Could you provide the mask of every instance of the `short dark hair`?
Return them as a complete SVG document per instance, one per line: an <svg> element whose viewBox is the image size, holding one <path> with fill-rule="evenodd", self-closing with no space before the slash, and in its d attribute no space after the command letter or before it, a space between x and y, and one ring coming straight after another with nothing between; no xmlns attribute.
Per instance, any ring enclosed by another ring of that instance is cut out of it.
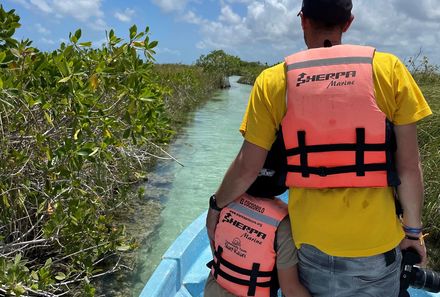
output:
<svg viewBox="0 0 440 297"><path fill-rule="evenodd" d="M301 11L305 17L309 18L313 20L318 24L323 25L328 28L344 24L349 21L351 16L352 4L352 0L303 0L302 5Z"/></svg>

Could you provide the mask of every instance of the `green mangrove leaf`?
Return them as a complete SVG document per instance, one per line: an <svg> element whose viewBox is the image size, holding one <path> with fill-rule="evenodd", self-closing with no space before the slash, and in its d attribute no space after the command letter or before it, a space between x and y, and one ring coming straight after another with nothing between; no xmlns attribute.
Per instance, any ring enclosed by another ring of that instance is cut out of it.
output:
<svg viewBox="0 0 440 297"><path fill-rule="evenodd" d="M89 156L91 154L92 150L88 148L82 148L84 149L80 149L77 153L77 155L84 156Z"/></svg>
<svg viewBox="0 0 440 297"><path fill-rule="evenodd" d="M7 207L6 208L12 207L11 206L11 204L9 204L8 197L9 196L3 195L3 205Z"/></svg>
<svg viewBox="0 0 440 297"><path fill-rule="evenodd" d="M135 25L131 26L129 30L130 34L130 39L132 39L136 36L137 32L137 27L138 26Z"/></svg>
<svg viewBox="0 0 440 297"><path fill-rule="evenodd" d="M66 275L62 272L58 272L56 276L55 275L55 279L59 280L60 281L64 280L66 279Z"/></svg>
<svg viewBox="0 0 440 297"><path fill-rule="evenodd" d="M79 40L81 37L82 33L81 29L79 29L75 32L74 36L75 34L75 37Z"/></svg>
<svg viewBox="0 0 440 297"><path fill-rule="evenodd" d="M72 35L71 37L70 35L70 41L75 44L77 43L78 39L76 36Z"/></svg>
<svg viewBox="0 0 440 297"><path fill-rule="evenodd" d="M138 99L145 102L153 102L156 100L152 98L146 98L142 97Z"/></svg>
<svg viewBox="0 0 440 297"><path fill-rule="evenodd" d="M92 42L88 41L90 42L85 42L79 43L79 46L84 47L91 47L92 46Z"/></svg>
<svg viewBox="0 0 440 297"><path fill-rule="evenodd" d="M130 246L128 245L119 245L121 246L118 246L117 245L116 250L121 251L126 251L130 250Z"/></svg>
<svg viewBox="0 0 440 297"><path fill-rule="evenodd" d="M152 41L148 46L149 49L153 49L154 48L158 45L158 41Z"/></svg>
<svg viewBox="0 0 440 297"><path fill-rule="evenodd" d="M77 129L74 134L73 137L74 140L77 140L78 138L78 134L80 133L81 129Z"/></svg>
<svg viewBox="0 0 440 297"><path fill-rule="evenodd" d="M14 293L19 295L19 296L26 293L26 291L22 284L18 283L20 284L16 284L13 289L13 291Z"/></svg>
<svg viewBox="0 0 440 297"><path fill-rule="evenodd" d="M98 76L96 73L91 76L89 81L91 89L94 90L96 90L97 89L99 84Z"/></svg>
<svg viewBox="0 0 440 297"><path fill-rule="evenodd" d="M88 155L90 157L94 155L99 151L99 147L95 147L92 152Z"/></svg>
<svg viewBox="0 0 440 297"><path fill-rule="evenodd" d="M22 255L19 253L17 254L16 255L14 261L14 265L17 266L18 266L21 260Z"/></svg>
<svg viewBox="0 0 440 297"><path fill-rule="evenodd" d="M19 49L11 48L10 51L15 57L20 58L21 56L20 52L17 50Z"/></svg>
<svg viewBox="0 0 440 297"><path fill-rule="evenodd" d="M72 78L72 75L68 75L70 76L65 77L62 79L57 82L59 83L64 83L68 81Z"/></svg>
<svg viewBox="0 0 440 297"><path fill-rule="evenodd" d="M6 56L6 53L4 52L0 52L0 62L1 64L4 60Z"/></svg>
<svg viewBox="0 0 440 297"><path fill-rule="evenodd" d="M53 126L53 122L51 117L45 110L44 112L44 116L46 120L49 124Z"/></svg>
<svg viewBox="0 0 440 297"><path fill-rule="evenodd" d="M133 43L132 41L132 45L136 47L143 47L144 44L143 43L138 41L134 41Z"/></svg>
<svg viewBox="0 0 440 297"><path fill-rule="evenodd" d="M36 281L40 280L39 279L39 277L36 271L32 271L31 274L31 278Z"/></svg>

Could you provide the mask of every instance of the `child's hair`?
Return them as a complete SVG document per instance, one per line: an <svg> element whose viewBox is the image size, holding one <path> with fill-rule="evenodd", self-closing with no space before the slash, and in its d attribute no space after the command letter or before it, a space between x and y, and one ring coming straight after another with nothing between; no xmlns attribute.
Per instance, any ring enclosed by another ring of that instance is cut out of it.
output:
<svg viewBox="0 0 440 297"><path fill-rule="evenodd" d="M246 193L252 196L270 198L284 193L287 189L285 182L287 170L287 160L281 127L277 133L276 138L268 154L263 167L255 181L248 189Z"/></svg>

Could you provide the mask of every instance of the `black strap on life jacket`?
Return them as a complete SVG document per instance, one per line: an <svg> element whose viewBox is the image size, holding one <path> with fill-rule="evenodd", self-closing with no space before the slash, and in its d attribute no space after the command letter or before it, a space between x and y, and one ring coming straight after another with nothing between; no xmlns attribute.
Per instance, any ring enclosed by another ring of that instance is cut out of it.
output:
<svg viewBox="0 0 440 297"><path fill-rule="evenodd" d="M274 287L274 282L272 279L274 275L274 271L259 271L260 265L259 263L253 263L251 270L240 267L233 264L223 258L222 257L223 248L219 246L217 250L214 254L217 261L213 260L206 265L210 268L213 268L214 272L213 276L216 280L218 276L219 276L231 282L248 287L247 296L255 296L256 287ZM242 275L249 277L249 280L243 279L238 278L227 273L221 269L222 266L226 267L231 270ZM265 282L258 282L258 277L270 277L270 280Z"/></svg>
<svg viewBox="0 0 440 297"><path fill-rule="evenodd" d="M365 143L365 128L356 128L356 143L350 143L332 144L310 145L306 145L306 131L297 131L298 143L298 147L292 148L286 151L287 156L300 155L300 165L287 165L288 171L301 173L302 177L309 178L311 173L323 177L330 175L345 173L355 172L357 176L365 176L365 172L374 171L387 171L388 175L388 185L398 185L400 182L396 173L394 161L394 153L396 149L392 123L386 120L386 139L385 143ZM308 153L331 152L337 151L355 151L356 155L354 165L339 166L331 167L314 167L308 166ZM368 151L386 152L386 163L375 163L365 164L364 153Z"/></svg>

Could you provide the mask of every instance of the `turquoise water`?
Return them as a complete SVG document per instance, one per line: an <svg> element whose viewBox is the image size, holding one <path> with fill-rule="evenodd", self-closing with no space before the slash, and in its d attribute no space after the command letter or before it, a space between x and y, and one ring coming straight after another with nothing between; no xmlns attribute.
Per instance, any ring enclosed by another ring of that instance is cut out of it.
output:
<svg viewBox="0 0 440 297"><path fill-rule="evenodd" d="M207 209L209 197L218 187L224 174L241 146L242 138L238 130L246 107L251 87L236 83L238 77L231 77L231 89L222 90L197 111L189 115L192 119L171 144L168 152L181 163L184 167L173 161L160 162L155 171L151 184L145 186L147 192L150 187L162 187L163 192L161 195L164 205L160 220L160 226L153 236L148 246L140 247L141 267L139 274L135 276L137 282L132 295L137 296L160 261L163 254L182 231L196 218Z"/></svg>

